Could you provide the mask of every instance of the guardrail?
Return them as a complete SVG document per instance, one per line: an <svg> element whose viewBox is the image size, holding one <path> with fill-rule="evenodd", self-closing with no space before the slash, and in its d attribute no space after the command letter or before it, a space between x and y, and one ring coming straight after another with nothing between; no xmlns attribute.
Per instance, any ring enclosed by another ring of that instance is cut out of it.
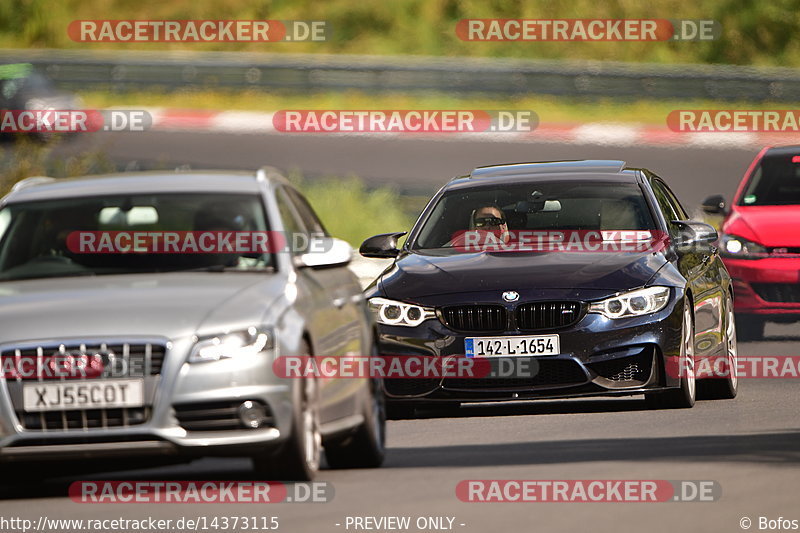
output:
<svg viewBox="0 0 800 533"><path fill-rule="evenodd" d="M76 90L89 88L127 91L144 89L173 90L191 88L220 88L311 91L356 89L368 92L436 91L503 95L540 94L580 97L604 97L624 99L708 98L722 100L800 102L800 71L786 68L761 68L714 65L658 65L611 62L522 60L470 58L389 57L375 56L292 54L263 54L228 52L157 52L46 50L0 50L0 63L29 62L44 70L63 88Z"/></svg>

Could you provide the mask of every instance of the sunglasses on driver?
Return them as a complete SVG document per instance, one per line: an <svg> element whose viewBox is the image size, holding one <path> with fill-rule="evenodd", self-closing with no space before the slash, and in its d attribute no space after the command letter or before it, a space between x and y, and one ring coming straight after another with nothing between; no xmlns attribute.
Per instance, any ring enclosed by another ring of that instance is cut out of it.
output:
<svg viewBox="0 0 800 533"><path fill-rule="evenodd" d="M502 225L506 223L505 218L501 218L493 216L488 216L484 217L479 217L474 219L474 224L476 228L485 227L494 227Z"/></svg>

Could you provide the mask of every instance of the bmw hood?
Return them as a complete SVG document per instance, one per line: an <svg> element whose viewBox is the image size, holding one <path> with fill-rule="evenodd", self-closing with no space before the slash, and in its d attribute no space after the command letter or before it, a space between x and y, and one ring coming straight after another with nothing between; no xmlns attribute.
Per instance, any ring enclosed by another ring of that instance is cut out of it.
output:
<svg viewBox="0 0 800 533"><path fill-rule="evenodd" d="M162 273L162 274L51 278L0 283L0 343L31 340L110 336L161 336L174 339L194 334L219 333L219 328L260 324L268 304L284 293L285 279L277 275L260 273Z"/></svg>
<svg viewBox="0 0 800 533"><path fill-rule="evenodd" d="M541 289L569 290L593 290L604 293L626 290L646 285L667 262L662 253L580 253L558 252L536 253L522 252L478 253L461 253L442 255L415 252L401 255L390 269L381 278L380 287L387 298L419 300L431 296L458 293L477 293L485 291L527 291Z"/></svg>

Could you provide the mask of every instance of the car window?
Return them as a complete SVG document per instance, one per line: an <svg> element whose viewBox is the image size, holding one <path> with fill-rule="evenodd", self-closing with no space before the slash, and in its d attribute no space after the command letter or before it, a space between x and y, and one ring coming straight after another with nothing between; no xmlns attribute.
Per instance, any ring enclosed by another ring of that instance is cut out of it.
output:
<svg viewBox="0 0 800 533"><path fill-rule="evenodd" d="M748 206L765 205L800 205L800 162L795 154L783 155L768 155L763 158L751 177L742 196L738 201L738 205Z"/></svg>
<svg viewBox="0 0 800 533"><path fill-rule="evenodd" d="M286 193L294 206L304 225L308 232L317 235L327 235L325 228L308 202L299 192L292 188L285 188Z"/></svg>
<svg viewBox="0 0 800 533"><path fill-rule="evenodd" d="M307 239L297 239L301 235L309 235L305 227L296 210L290 201L284 188L280 187L276 193L276 201L280 215L284 225L285 237L290 244L297 242L307 241ZM292 245L291 248L295 254L302 253L304 246L298 248Z"/></svg>
<svg viewBox="0 0 800 533"><path fill-rule="evenodd" d="M659 209L662 213L667 224L674 220L678 220L682 218L676 211L669 199L669 195L664 185L658 180L652 180L651 184Z"/></svg>
<svg viewBox="0 0 800 533"><path fill-rule="evenodd" d="M419 230L412 249L449 248L466 231L474 230L478 224L493 223L480 214L492 213L491 219L501 221L510 232L530 230L560 231L649 230L656 228L641 188L636 183L587 180L566 180L495 186L484 182L471 187L455 189L442 195Z"/></svg>
<svg viewBox="0 0 800 533"><path fill-rule="evenodd" d="M273 264L272 254L255 252L245 239L270 230L260 195L245 194L164 194L121 195L13 203L0 210L0 280L31 279L46 277L141 273L196 269L233 270L271 269ZM148 247L167 242L169 236L170 247L148 252ZM242 244L235 240L237 235L243 235ZM205 249L200 250L197 243L201 243Z"/></svg>
<svg viewBox="0 0 800 533"><path fill-rule="evenodd" d="M41 92L52 92L55 90L53 84L50 79L39 73L34 72L24 79L23 86L26 90Z"/></svg>
<svg viewBox="0 0 800 533"><path fill-rule="evenodd" d="M0 213L0 240L1 242L4 235L7 229L10 224L11 218L11 214L10 210L2 210Z"/></svg>
<svg viewBox="0 0 800 533"><path fill-rule="evenodd" d="M690 217L677 198L666 183L661 180L656 180L659 185L663 190L667 200L670 204L674 213L677 217L676 220L688 220Z"/></svg>

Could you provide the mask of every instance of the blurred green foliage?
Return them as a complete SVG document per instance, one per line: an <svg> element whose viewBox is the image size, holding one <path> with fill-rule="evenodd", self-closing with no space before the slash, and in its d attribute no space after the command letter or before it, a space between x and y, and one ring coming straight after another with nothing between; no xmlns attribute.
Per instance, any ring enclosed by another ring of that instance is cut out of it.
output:
<svg viewBox="0 0 800 533"><path fill-rule="evenodd" d="M64 157L53 156L53 152L59 144L58 138L46 143L31 138L21 137L13 142L4 142L0 147L0 197L8 192L15 183L22 179L33 176L72 177L90 174L100 174L114 171L115 167L102 150L88 150L75 155Z"/></svg>
<svg viewBox="0 0 800 533"><path fill-rule="evenodd" d="M368 188L362 180L356 176L323 178L312 180L306 178L295 172L290 174L290 179L308 199L330 234L347 241L357 248L364 239L375 234L410 230L415 217L411 213L408 204L399 192L387 187Z"/></svg>
<svg viewBox="0 0 800 533"><path fill-rule="evenodd" d="M657 0L649 2L638 0L574 0L567 2L548 0L388 0L368 2L337 0L180 0L161 2L134 0L3 0L0 4L0 47L132 48L152 50L173 49L376 54L399 54L633 61L661 63L720 63L789 66L800 66L800 0L707 0L703 2L684 0ZM455 35L455 24L463 18L635 18L712 19L722 23L722 38L711 42L463 42ZM331 38L328 42L266 43L113 43L97 44L72 42L67 35L67 25L74 19L242 19L327 20L331 29Z"/></svg>

